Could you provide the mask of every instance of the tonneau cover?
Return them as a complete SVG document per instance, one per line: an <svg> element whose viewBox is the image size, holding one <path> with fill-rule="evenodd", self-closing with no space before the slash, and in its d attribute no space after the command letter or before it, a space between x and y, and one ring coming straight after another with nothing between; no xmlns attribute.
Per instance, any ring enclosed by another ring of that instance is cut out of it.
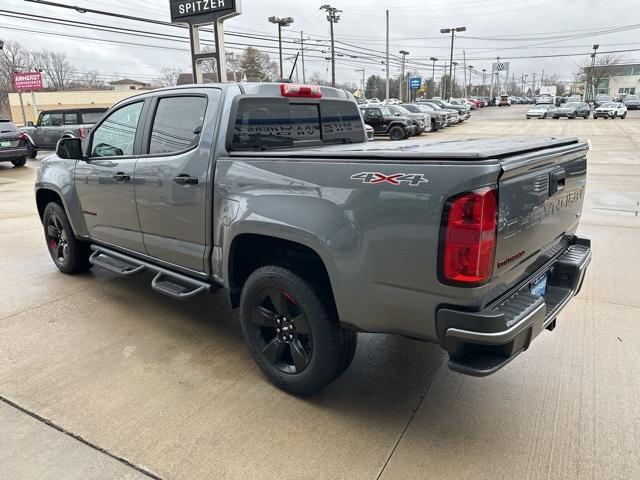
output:
<svg viewBox="0 0 640 480"><path fill-rule="evenodd" d="M231 156L252 157L271 157L308 158L312 157L333 158L393 158L429 160L443 159L478 160L498 159L510 156L547 149L580 144L576 137L501 137L499 138L441 140L414 142L406 141L401 143L395 142L380 141L354 144L324 146L311 148L291 150L245 151L231 152Z"/></svg>

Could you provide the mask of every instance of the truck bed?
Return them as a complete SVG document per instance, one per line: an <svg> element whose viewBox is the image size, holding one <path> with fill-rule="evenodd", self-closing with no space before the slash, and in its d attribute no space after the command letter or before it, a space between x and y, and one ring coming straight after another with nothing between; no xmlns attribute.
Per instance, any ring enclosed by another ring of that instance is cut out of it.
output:
<svg viewBox="0 0 640 480"><path fill-rule="evenodd" d="M380 142L327 146L290 150L250 151L232 152L231 156L250 157L322 158L357 159L365 158L370 160L381 159L397 159L402 161L431 160L483 160L498 159L535 152L563 147L586 147L576 137L511 137L509 138L465 139L430 141L424 142L404 142L400 145L394 142Z"/></svg>

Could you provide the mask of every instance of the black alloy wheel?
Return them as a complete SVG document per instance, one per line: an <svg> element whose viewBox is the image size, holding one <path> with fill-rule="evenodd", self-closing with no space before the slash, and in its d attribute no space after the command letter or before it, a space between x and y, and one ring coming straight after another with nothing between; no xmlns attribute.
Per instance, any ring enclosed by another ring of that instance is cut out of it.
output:
<svg viewBox="0 0 640 480"><path fill-rule="evenodd" d="M289 263L266 265L255 270L244 283L240 300L240 321L244 339L256 363L268 379L279 388L297 394L310 394L318 391L342 375L354 357L357 341L357 334L340 326L330 291L313 265L293 262Z"/></svg>
<svg viewBox="0 0 640 480"><path fill-rule="evenodd" d="M251 318L253 325L251 333L268 361L276 368L284 373L293 374L300 373L308 367L313 351L313 338L308 320L289 292L276 288L268 288L256 297Z"/></svg>
<svg viewBox="0 0 640 480"><path fill-rule="evenodd" d="M397 141L405 139L408 135L402 127L398 126L394 126L390 129L389 133L390 139L393 141Z"/></svg>
<svg viewBox="0 0 640 480"><path fill-rule="evenodd" d="M91 267L89 260L90 252L90 243L76 239L74 232L68 219L64 208L59 203L51 202L44 208L42 219L44 230L45 239L50 255L56 266L60 271L66 274L74 274L88 271Z"/></svg>
<svg viewBox="0 0 640 480"><path fill-rule="evenodd" d="M68 235L58 215L54 213L50 215L47 219L45 227L45 236L50 253L54 261L58 267L64 266L67 262L69 255L69 250Z"/></svg>

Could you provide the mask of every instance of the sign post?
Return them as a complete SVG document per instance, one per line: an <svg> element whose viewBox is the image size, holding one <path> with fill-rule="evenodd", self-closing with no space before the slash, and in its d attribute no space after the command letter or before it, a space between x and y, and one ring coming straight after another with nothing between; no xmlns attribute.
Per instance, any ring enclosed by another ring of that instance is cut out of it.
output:
<svg viewBox="0 0 640 480"><path fill-rule="evenodd" d="M27 91L31 91L34 111L34 115L37 119L37 112L35 109L35 97L33 91L40 90L43 88L43 83L42 72L23 72L21 73L15 72L12 77L13 85L14 89L18 92L23 120L25 126L27 122L22 93Z"/></svg>
<svg viewBox="0 0 640 480"><path fill-rule="evenodd" d="M226 69L223 21L241 14L241 0L170 0L171 23L181 23L189 25L193 78L194 83L203 83L203 78L201 66L202 61L211 59L215 61L217 77L218 82L227 82ZM200 43L199 27L206 24L213 24L215 41L215 52L203 52Z"/></svg>
<svg viewBox="0 0 640 480"><path fill-rule="evenodd" d="M422 83L422 77L417 76L415 77L411 77L409 81L409 87L411 91L413 96L415 96L415 92L416 92L421 89Z"/></svg>

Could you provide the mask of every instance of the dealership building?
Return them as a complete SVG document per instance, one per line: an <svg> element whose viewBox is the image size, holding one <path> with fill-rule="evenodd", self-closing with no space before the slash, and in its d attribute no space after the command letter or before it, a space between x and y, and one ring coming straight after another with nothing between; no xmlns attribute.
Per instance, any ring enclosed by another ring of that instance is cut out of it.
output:
<svg viewBox="0 0 640 480"><path fill-rule="evenodd" d="M625 64L615 67L615 71L607 78L602 79L597 87L597 94L605 94L613 97L621 94L640 95L640 62L633 64ZM586 67L584 73L588 76L590 67Z"/></svg>

